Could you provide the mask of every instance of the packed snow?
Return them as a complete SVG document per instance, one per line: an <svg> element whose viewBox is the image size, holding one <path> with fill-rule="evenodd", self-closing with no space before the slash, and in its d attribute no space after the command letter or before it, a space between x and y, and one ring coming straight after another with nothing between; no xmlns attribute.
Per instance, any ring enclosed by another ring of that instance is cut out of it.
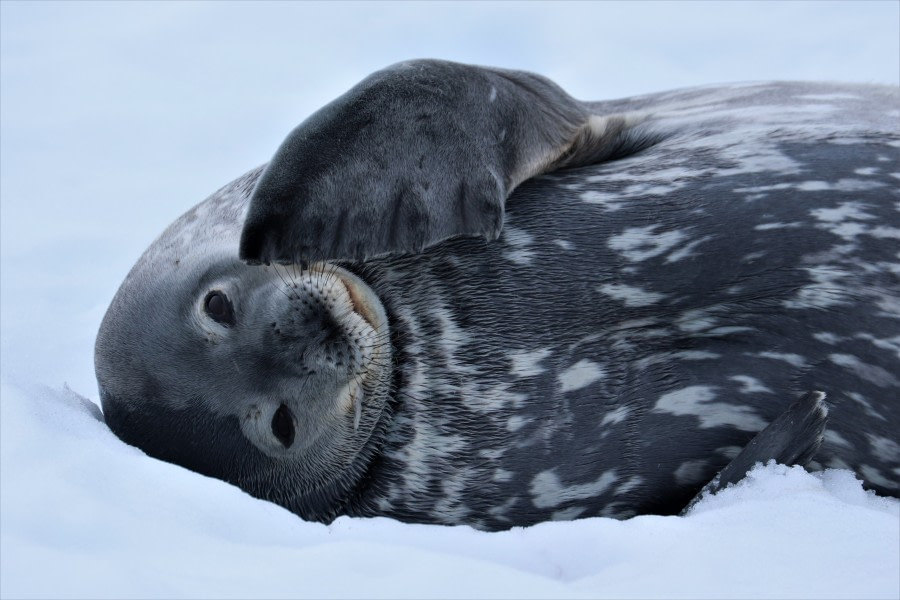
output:
<svg viewBox="0 0 900 600"><path fill-rule="evenodd" d="M70 390L8 384L2 387L2 527L1 546L3 598L256 597L340 597L677 598L896 598L900 592L900 502L866 492L850 471L832 470L813 475L796 466L761 465L741 483L701 502L685 517L641 516L624 521L596 518L487 533L468 528L402 524L388 519L339 519L329 526L304 522L281 507L251 498L235 487L150 458L120 442L105 426L96 405Z"/></svg>
<svg viewBox="0 0 900 600"><path fill-rule="evenodd" d="M385 519L339 519L330 525L314 524L220 482L150 458L119 441L102 422L92 364L93 338L113 293L141 252L170 221L221 185L266 160L295 123L370 72L407 57L432 57L538 71L558 81L578 98L599 99L721 81L757 79L825 79L897 84L900 77L900 4L889 2L760 3L398 3L48 3L0 2L0 217L0 598L257 597L900 598L900 501L865 492L852 472L835 470L813 475L793 466L761 465L740 483L700 502L686 517L641 516L624 521L595 518L487 533L464 527L409 525Z"/></svg>

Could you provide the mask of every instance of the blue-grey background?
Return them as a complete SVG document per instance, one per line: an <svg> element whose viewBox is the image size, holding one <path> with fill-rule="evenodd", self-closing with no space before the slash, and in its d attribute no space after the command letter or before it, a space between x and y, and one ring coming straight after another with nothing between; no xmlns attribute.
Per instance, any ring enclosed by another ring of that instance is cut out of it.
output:
<svg viewBox="0 0 900 600"><path fill-rule="evenodd" d="M839 80L900 84L900 2L572 2L484 3L96 2L1 1L0 6L0 361L3 378L59 386L65 381L80 394L96 399L92 362L93 338L110 298L142 250L178 215L228 181L268 159L286 133L310 113L377 68L408 58L431 57L537 71L553 78L577 98L602 99L717 82L770 79Z"/></svg>

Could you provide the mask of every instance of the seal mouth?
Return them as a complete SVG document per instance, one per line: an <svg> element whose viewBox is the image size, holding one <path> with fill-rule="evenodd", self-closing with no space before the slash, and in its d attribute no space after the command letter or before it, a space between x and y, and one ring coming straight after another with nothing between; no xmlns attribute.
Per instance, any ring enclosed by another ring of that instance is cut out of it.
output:
<svg viewBox="0 0 900 600"><path fill-rule="evenodd" d="M357 275L335 264L320 262L300 269L300 273L288 271L286 275L276 272L279 278L289 289L287 305L279 307L285 314L286 335L272 323L276 340L286 339L285 352L300 362L298 374L306 379L317 378L329 386L336 385L334 396L327 396L328 410L351 415L353 431L358 430L363 420L363 408L368 398L377 398L390 368L389 322L386 311L374 290ZM283 446L290 447L281 440L290 436L275 434ZM275 295L276 302L282 302L280 295ZM288 428L279 426L279 432Z"/></svg>
<svg viewBox="0 0 900 600"><path fill-rule="evenodd" d="M338 396L343 412L348 414L352 412L353 416L353 428L355 432L359 428L361 417L364 392L363 387L360 382L352 381L345 386Z"/></svg>
<svg viewBox="0 0 900 600"><path fill-rule="evenodd" d="M387 318L386 313L379 299L375 293L362 279L345 269L336 265L322 262L308 267L308 271L315 272L321 275L336 277L346 292L353 312L357 314L377 332L383 332L387 325Z"/></svg>
<svg viewBox="0 0 900 600"><path fill-rule="evenodd" d="M372 329L375 339L385 336L388 326L388 322L386 312L380 300L370 286L357 276L343 268L331 265L334 274L343 285L346 291L352 311L365 321ZM363 404L366 394L365 387L360 380L349 382L339 395L345 411L353 415L353 428L355 432L360 425ZM374 353L368 357L368 361L378 363L378 356L382 355L381 345L376 343Z"/></svg>
<svg viewBox="0 0 900 600"><path fill-rule="evenodd" d="M336 267L336 274L346 288L353 311L362 317L375 331L380 331L386 324L386 314L373 290L358 277L339 267Z"/></svg>

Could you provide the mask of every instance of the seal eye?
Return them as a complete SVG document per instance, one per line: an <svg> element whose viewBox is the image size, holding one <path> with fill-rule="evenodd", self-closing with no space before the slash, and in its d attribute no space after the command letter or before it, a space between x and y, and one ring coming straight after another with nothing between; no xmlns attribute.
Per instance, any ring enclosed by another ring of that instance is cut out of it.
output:
<svg viewBox="0 0 900 600"><path fill-rule="evenodd" d="M295 433L291 411L286 405L282 404L274 413L271 424L272 432L285 448L290 448L294 440Z"/></svg>
<svg viewBox="0 0 900 600"><path fill-rule="evenodd" d="M216 321L228 325L233 325L235 321L232 307L226 295L219 291L212 291L206 297L204 304L205 311Z"/></svg>

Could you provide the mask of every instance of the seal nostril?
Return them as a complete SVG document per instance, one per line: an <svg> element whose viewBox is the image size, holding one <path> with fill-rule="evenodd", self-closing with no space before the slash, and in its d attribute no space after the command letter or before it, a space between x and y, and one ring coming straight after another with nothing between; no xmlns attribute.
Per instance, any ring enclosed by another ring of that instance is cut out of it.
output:
<svg viewBox="0 0 900 600"><path fill-rule="evenodd" d="M286 405L282 404L274 413L271 424L271 428L274 435L285 448L290 448L294 440L295 432L292 413Z"/></svg>

